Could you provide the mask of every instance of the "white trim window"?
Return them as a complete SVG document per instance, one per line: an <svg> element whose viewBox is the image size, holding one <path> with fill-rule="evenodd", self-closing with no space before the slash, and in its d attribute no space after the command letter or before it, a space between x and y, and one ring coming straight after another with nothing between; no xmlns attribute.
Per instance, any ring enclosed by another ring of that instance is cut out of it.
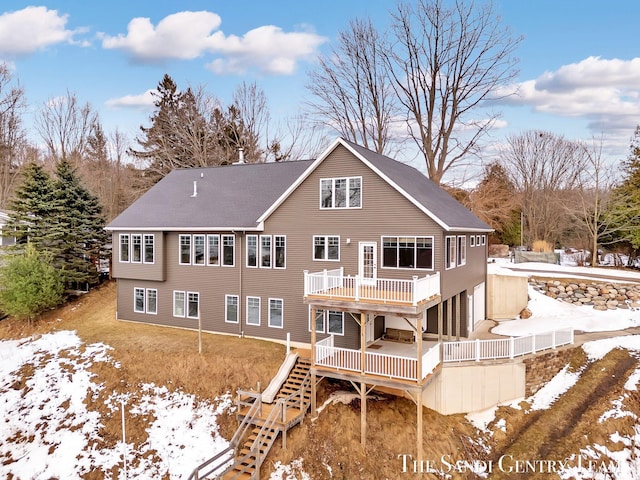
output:
<svg viewBox="0 0 640 480"><path fill-rule="evenodd" d="M227 294L225 297L225 322L237 324L239 321L239 311L238 313L239 297L236 295L231 295Z"/></svg>
<svg viewBox="0 0 640 480"><path fill-rule="evenodd" d="M341 178L326 178L320 180L320 209L361 208L362 202L362 177L345 177Z"/></svg>
<svg viewBox="0 0 640 480"><path fill-rule="evenodd" d="M184 265L191 265L191 235L185 234L180 234L179 237L179 264Z"/></svg>
<svg viewBox="0 0 640 480"><path fill-rule="evenodd" d="M446 236L445 241L445 269L450 269L455 268L456 264L456 236Z"/></svg>
<svg viewBox="0 0 640 480"><path fill-rule="evenodd" d="M187 292L187 317L195 319L199 318L199 292Z"/></svg>
<svg viewBox="0 0 640 480"><path fill-rule="evenodd" d="M142 263L142 234L131 234L131 263Z"/></svg>
<svg viewBox="0 0 640 480"><path fill-rule="evenodd" d="M484 246L486 245L486 235L482 235L481 240L481 245Z"/></svg>
<svg viewBox="0 0 640 480"><path fill-rule="evenodd" d="M476 235L476 246L480 246L481 244L481 237L480 235Z"/></svg>
<svg viewBox="0 0 640 480"><path fill-rule="evenodd" d="M387 268L399 268L420 269L433 270L434 266L434 260L433 237L398 237L386 236L381 238L383 249L382 267Z"/></svg>
<svg viewBox="0 0 640 480"><path fill-rule="evenodd" d="M457 265L460 266L466 265L466 236L457 236Z"/></svg>
<svg viewBox="0 0 640 480"><path fill-rule="evenodd" d="M185 317L185 303L186 297L184 291L173 291L173 317Z"/></svg>
<svg viewBox="0 0 640 480"><path fill-rule="evenodd" d="M328 318L327 319L327 333L341 336L344 335L344 312L338 311L327 311Z"/></svg>
<svg viewBox="0 0 640 480"><path fill-rule="evenodd" d="M257 268L258 265L257 260L258 239L258 235L247 235L246 240L246 266L250 268Z"/></svg>
<svg viewBox="0 0 640 480"><path fill-rule="evenodd" d="M192 236L193 252L192 257L194 265L205 265L206 247L206 236L203 234L195 234Z"/></svg>
<svg viewBox="0 0 640 480"><path fill-rule="evenodd" d="M271 268L272 256L272 251L271 246L272 240L271 235L260 235L260 268Z"/></svg>
<svg viewBox="0 0 640 480"><path fill-rule="evenodd" d="M325 333L325 323L324 310L315 310L316 315L315 322L316 333ZM313 310L309 306L309 332L313 331L312 330L312 321L311 314Z"/></svg>
<svg viewBox="0 0 640 480"><path fill-rule="evenodd" d="M145 313L145 289L136 287L134 289L134 312L139 313Z"/></svg>
<svg viewBox="0 0 640 480"><path fill-rule="evenodd" d="M274 268L279 269L286 269L286 236L282 235L274 235Z"/></svg>
<svg viewBox="0 0 640 480"><path fill-rule="evenodd" d="M144 255L143 262L149 264L153 264L155 261L155 234L144 234Z"/></svg>
<svg viewBox="0 0 640 480"><path fill-rule="evenodd" d="M222 235L222 266L228 266L233 267L235 264L235 235Z"/></svg>
<svg viewBox="0 0 640 480"><path fill-rule="evenodd" d="M318 309L316 313L315 325L317 333L324 333L342 336L344 335L344 312L338 311L328 311ZM309 331L311 331L311 325L309 325Z"/></svg>
<svg viewBox="0 0 640 480"><path fill-rule="evenodd" d="M153 314L157 314L157 289L147 289L138 287L134 287L134 312L139 313Z"/></svg>
<svg viewBox="0 0 640 480"><path fill-rule="evenodd" d="M284 302L283 299L271 298L269 300L269 314L268 323L269 327L276 328L283 328L283 306Z"/></svg>
<svg viewBox="0 0 640 480"><path fill-rule="evenodd" d="M246 296L246 324L254 326L260 326L260 305L261 301L260 297Z"/></svg>
<svg viewBox="0 0 640 480"><path fill-rule="evenodd" d="M470 247L474 247L476 246L475 241L475 235L470 235Z"/></svg>
<svg viewBox="0 0 640 480"><path fill-rule="evenodd" d="M340 261L340 236L321 236L313 235L313 260Z"/></svg>
<svg viewBox="0 0 640 480"><path fill-rule="evenodd" d="M129 263L130 259L130 238L129 234L119 234L119 261L122 263Z"/></svg>
<svg viewBox="0 0 640 480"><path fill-rule="evenodd" d="M210 266L218 266L220 263L219 255L220 257L220 236L216 234L211 234L207 236L208 240L208 257L207 264Z"/></svg>

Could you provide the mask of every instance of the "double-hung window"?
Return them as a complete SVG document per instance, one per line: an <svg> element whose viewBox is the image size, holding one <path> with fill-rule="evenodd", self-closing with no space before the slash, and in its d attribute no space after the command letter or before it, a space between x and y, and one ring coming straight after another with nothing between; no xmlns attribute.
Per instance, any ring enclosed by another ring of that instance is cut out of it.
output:
<svg viewBox="0 0 640 480"><path fill-rule="evenodd" d="M346 177L342 178L329 178L320 180L320 209L360 208L362 203L362 177Z"/></svg>
<svg viewBox="0 0 640 480"><path fill-rule="evenodd" d="M278 328L283 328L283 300L279 299L269 298L269 314L268 323L269 327Z"/></svg>
<svg viewBox="0 0 640 480"><path fill-rule="evenodd" d="M152 234L144 234L144 263L154 263L155 257L155 236Z"/></svg>
<svg viewBox="0 0 640 480"><path fill-rule="evenodd" d="M317 333L324 333L336 335L344 335L344 312L338 311L334 311L316 310L316 316L315 321L311 322L310 330L315 323L315 328Z"/></svg>
<svg viewBox="0 0 640 480"><path fill-rule="evenodd" d="M235 262L235 239L234 235L222 235L222 266L234 266Z"/></svg>
<svg viewBox="0 0 640 480"><path fill-rule="evenodd" d="M173 315L176 317L199 318L199 293L197 292L174 291L173 306Z"/></svg>
<svg viewBox="0 0 640 480"><path fill-rule="evenodd" d="M238 311L238 301L239 299L237 295L225 295L225 322L229 323L233 323L237 324L239 320Z"/></svg>
<svg viewBox="0 0 640 480"><path fill-rule="evenodd" d="M219 243L220 239L219 235L211 234L207 236L208 240L208 259L207 264L215 266L219 265L220 246Z"/></svg>
<svg viewBox="0 0 640 480"><path fill-rule="evenodd" d="M461 266L466 264L466 236L457 236L457 266Z"/></svg>
<svg viewBox="0 0 640 480"><path fill-rule="evenodd" d="M205 239L205 235L198 234L192 236L193 246L193 255L192 257L194 265L205 265L205 256L206 250Z"/></svg>
<svg viewBox="0 0 640 480"><path fill-rule="evenodd" d="M246 321L247 325L260 326L260 297L247 296L246 301L247 304L246 309Z"/></svg>
<svg viewBox="0 0 640 480"><path fill-rule="evenodd" d="M131 237L132 247L131 258L131 262L136 263L142 263L142 234L132 234Z"/></svg>
<svg viewBox="0 0 640 480"><path fill-rule="evenodd" d="M316 260L323 260L340 261L340 236L313 236L313 243L314 248L313 259Z"/></svg>
<svg viewBox="0 0 640 480"><path fill-rule="evenodd" d="M258 266L258 235L247 235L246 242L247 254L246 252L247 258L247 267L254 267L254 268Z"/></svg>
<svg viewBox="0 0 640 480"><path fill-rule="evenodd" d="M191 264L191 235L180 235L179 238L180 250L179 263L185 265Z"/></svg>
<svg viewBox="0 0 640 480"><path fill-rule="evenodd" d="M286 236L280 235L274 235L274 267L282 269L286 268Z"/></svg>
<svg viewBox="0 0 640 480"><path fill-rule="evenodd" d="M130 252L130 248L129 244L130 240L130 236L127 234L119 234L119 258L120 262L129 262L130 258L129 254Z"/></svg>
<svg viewBox="0 0 640 480"><path fill-rule="evenodd" d="M447 236L445 239L445 269L450 269L456 266L456 236Z"/></svg>
<svg viewBox="0 0 640 480"><path fill-rule="evenodd" d="M138 313L157 314L157 289L147 289L136 287L134 290L134 311Z"/></svg>
<svg viewBox="0 0 640 480"><path fill-rule="evenodd" d="M270 235L260 235L260 267L265 268L271 268L271 258L272 254L271 247L271 241L272 239Z"/></svg>

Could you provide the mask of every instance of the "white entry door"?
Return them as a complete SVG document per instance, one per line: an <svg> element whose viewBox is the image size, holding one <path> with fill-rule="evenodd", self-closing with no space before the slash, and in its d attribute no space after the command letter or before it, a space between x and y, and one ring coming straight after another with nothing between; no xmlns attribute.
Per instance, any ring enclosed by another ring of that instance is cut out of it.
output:
<svg viewBox="0 0 640 480"><path fill-rule="evenodd" d="M376 242L359 242L359 275L363 284L375 284L377 276L377 256L376 252L377 246Z"/></svg>

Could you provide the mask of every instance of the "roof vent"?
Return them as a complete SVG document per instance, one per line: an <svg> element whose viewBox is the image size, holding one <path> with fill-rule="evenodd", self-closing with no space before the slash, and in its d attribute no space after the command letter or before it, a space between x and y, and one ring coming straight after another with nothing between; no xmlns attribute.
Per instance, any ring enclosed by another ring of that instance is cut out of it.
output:
<svg viewBox="0 0 640 480"><path fill-rule="evenodd" d="M244 158L244 151L243 147L239 147L238 150L238 161L233 163L235 164L234 165L240 164L244 164L245 163Z"/></svg>
<svg viewBox="0 0 640 480"><path fill-rule="evenodd" d="M197 181L194 180L193 183L193 192L191 196L191 198L197 197Z"/></svg>

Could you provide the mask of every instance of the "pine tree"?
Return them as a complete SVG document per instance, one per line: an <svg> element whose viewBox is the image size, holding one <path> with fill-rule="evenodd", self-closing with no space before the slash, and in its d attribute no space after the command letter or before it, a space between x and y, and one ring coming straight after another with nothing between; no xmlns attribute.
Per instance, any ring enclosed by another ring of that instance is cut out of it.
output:
<svg viewBox="0 0 640 480"><path fill-rule="evenodd" d="M102 209L96 197L89 192L82 184L79 177L68 161L63 160L58 163L56 168L55 195L55 217L52 221L52 242L49 249L53 255L54 265L59 268L66 286L80 288L97 283L99 273L97 268L101 254L101 249L106 242L105 221L102 215Z"/></svg>
<svg viewBox="0 0 640 480"><path fill-rule="evenodd" d="M51 227L52 215L56 208L55 187L52 179L42 166L36 163L30 163L24 168L23 177L23 182L17 187L14 198L10 204L10 213L5 232L16 237L16 246L12 248L20 250L27 241L31 242L37 250L47 250L52 241L52 232Z"/></svg>
<svg viewBox="0 0 640 480"><path fill-rule="evenodd" d="M5 313L19 317L26 318L30 321L42 311L60 304L62 300L64 289L63 283L59 272L51 263L49 255L37 252L33 244L28 243L23 253L11 257L7 263L0 268L0 307Z"/></svg>

